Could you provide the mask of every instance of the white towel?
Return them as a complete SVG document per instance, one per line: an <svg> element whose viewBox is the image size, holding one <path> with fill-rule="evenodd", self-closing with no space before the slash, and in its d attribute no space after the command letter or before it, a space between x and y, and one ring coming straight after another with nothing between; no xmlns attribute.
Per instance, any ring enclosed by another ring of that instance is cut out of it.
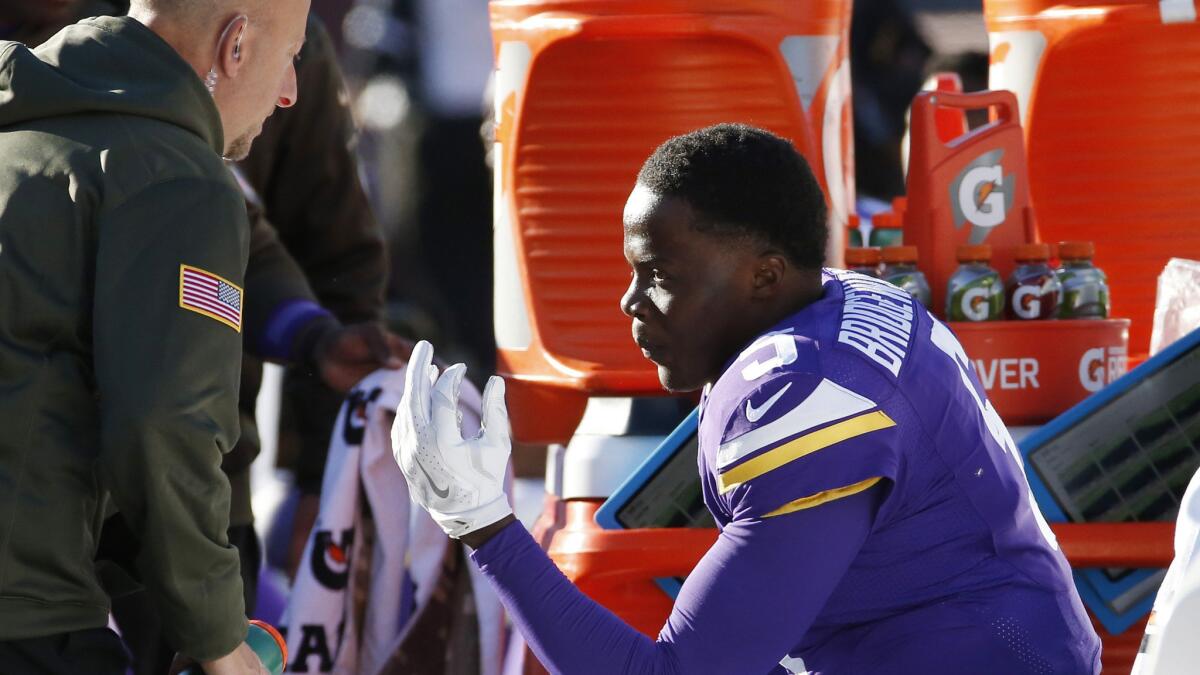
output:
<svg viewBox="0 0 1200 675"><path fill-rule="evenodd" d="M447 537L427 513L412 504L405 479L393 459L389 432L394 412L403 392L405 370L380 370L364 379L349 393L336 421L323 480L319 515L309 537L283 619L290 660L288 672L335 673L342 675L375 675L395 651L432 592L447 545ZM482 675L496 675L500 671L503 611L497 596L473 564L469 564L480 632ZM357 539L364 501L369 507L377 534L370 563L370 588L360 592L367 600L361 626L356 626L350 599L357 596L350 564L362 547ZM460 401L464 435L477 432L479 425L481 402L478 390L464 380ZM407 613L401 603L407 573L415 586L416 611Z"/></svg>

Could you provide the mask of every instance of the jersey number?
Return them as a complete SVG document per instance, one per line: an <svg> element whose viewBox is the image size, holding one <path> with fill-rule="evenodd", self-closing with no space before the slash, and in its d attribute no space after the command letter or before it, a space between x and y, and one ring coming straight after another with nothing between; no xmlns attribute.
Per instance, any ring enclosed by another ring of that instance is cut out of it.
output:
<svg viewBox="0 0 1200 675"><path fill-rule="evenodd" d="M988 430L993 439L1017 464L1019 473L1026 487L1029 503L1041 533L1052 548L1058 550L1058 545L1056 537L1037 506L1034 496L1025 476L1023 462L1019 450L1000 417L984 393L977 390L969 375L970 363L964 349L947 326L930 315L932 327L931 341L955 363L964 386L978 407Z"/></svg>
<svg viewBox="0 0 1200 675"><path fill-rule="evenodd" d="M795 362L797 358L797 351L794 336L790 335L792 328L781 331L767 334L760 337L742 352L738 360L739 362L761 350L769 346L774 353L771 357L761 360L756 359L742 368L742 375L746 381L754 381L772 370Z"/></svg>

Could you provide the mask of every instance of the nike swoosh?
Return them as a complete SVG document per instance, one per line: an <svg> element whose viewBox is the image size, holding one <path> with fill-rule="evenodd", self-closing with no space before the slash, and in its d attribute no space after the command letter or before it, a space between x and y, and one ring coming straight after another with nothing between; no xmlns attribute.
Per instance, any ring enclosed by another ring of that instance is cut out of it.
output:
<svg viewBox="0 0 1200 675"><path fill-rule="evenodd" d="M766 401L758 408L753 407L752 402L747 399L746 406L746 416L749 422L757 422L781 397L790 387L793 383L789 382Z"/></svg>
<svg viewBox="0 0 1200 675"><path fill-rule="evenodd" d="M444 499L448 497L449 493L448 487L444 488L439 488L426 470L421 462L417 460L418 467L427 480L434 493L440 498Z"/></svg>

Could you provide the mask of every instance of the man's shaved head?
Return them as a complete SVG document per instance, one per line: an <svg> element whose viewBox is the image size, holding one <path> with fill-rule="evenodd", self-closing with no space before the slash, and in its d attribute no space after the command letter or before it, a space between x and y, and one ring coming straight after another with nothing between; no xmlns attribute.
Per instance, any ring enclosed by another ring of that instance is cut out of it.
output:
<svg viewBox="0 0 1200 675"><path fill-rule="evenodd" d="M231 13L259 17L271 13L273 3L268 0L130 0L130 13L138 10L171 17L194 25L216 20Z"/></svg>
<svg viewBox="0 0 1200 675"><path fill-rule="evenodd" d="M263 122L277 106L287 107L295 103L298 94L293 60L303 46L310 0L131 0L130 15L159 34L191 65L209 90L220 113L225 139L224 155L237 160L248 154L252 140L261 132Z"/></svg>

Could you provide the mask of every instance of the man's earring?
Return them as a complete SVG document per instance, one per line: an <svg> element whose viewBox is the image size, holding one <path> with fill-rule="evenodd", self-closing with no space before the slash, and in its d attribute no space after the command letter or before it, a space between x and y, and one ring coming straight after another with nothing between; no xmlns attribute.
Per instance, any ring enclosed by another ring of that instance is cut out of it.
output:
<svg viewBox="0 0 1200 675"><path fill-rule="evenodd" d="M208 73L205 81L205 85L210 94L216 93L215 92L216 85L218 80L218 76L214 65Z"/></svg>

